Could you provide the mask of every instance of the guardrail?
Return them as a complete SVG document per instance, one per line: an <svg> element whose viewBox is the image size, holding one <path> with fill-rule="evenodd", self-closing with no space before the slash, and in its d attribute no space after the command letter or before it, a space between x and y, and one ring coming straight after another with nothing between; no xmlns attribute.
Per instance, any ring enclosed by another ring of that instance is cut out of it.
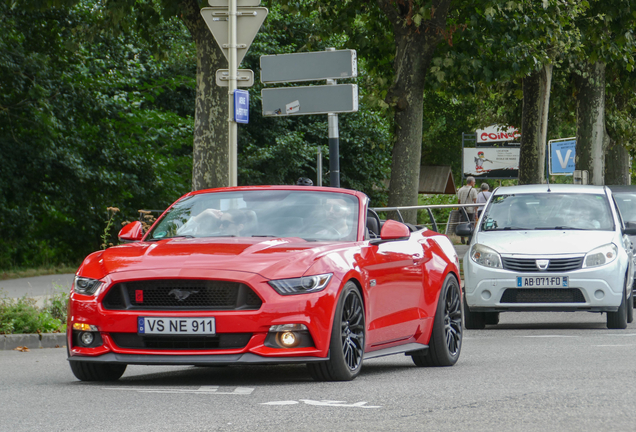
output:
<svg viewBox="0 0 636 432"><path fill-rule="evenodd" d="M468 214L466 210L467 207L475 207L479 208L484 206L486 203L476 203L474 204L445 204L433 205L411 206L389 207L375 207L369 209L377 212L396 212L401 222L404 223L404 219L400 211L411 210L427 210L431 227L434 231L439 232L438 226L445 226L444 234L447 234L451 225L455 225L458 223L468 221ZM441 209L446 208L458 209L463 213L464 219L455 223L451 221L453 214L452 210L446 223L437 223L433 214L432 209Z"/></svg>

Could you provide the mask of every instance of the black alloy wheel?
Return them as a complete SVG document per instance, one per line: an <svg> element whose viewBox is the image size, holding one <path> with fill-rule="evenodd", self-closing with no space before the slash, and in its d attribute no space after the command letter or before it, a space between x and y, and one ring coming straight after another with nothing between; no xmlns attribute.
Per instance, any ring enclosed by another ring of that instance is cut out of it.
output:
<svg viewBox="0 0 636 432"><path fill-rule="evenodd" d="M628 299L626 299L627 294L626 292L627 288L625 285L624 287L621 304L616 312L607 312L607 329L624 329L627 327L628 319L628 314L627 305ZM631 299L628 300L631 301Z"/></svg>
<svg viewBox="0 0 636 432"><path fill-rule="evenodd" d="M360 294L354 282L347 282L343 289L338 302L332 330L330 346L330 357L328 361L307 364L311 376L317 381L348 381L354 379L360 372L364 355L365 337L365 316L364 305Z"/></svg>
<svg viewBox="0 0 636 432"><path fill-rule="evenodd" d="M461 291L457 281L453 275L448 275L440 293L439 299L428 350L421 352L419 351L411 355L414 363L418 366L453 366L457 361L461 352L462 338L462 301Z"/></svg>

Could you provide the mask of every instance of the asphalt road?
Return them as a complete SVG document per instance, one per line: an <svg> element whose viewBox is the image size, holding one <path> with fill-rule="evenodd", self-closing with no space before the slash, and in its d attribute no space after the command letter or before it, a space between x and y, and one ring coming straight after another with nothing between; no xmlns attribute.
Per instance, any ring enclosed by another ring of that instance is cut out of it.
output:
<svg viewBox="0 0 636 432"><path fill-rule="evenodd" d="M606 330L604 316L586 313L510 313L501 315L501 324L481 331L466 331L461 357L457 365L449 368L417 368L406 356L393 356L365 361L360 377L350 383L313 383L303 366L276 366L215 368L130 366L122 378L114 383L83 383L76 380L67 366L65 349L43 349L26 352L0 351L0 430L15 431L51 430L78 431L179 431L226 430L249 431L364 431L386 430L483 431L620 431L636 429L635 399L636 365L636 322L624 330Z"/></svg>

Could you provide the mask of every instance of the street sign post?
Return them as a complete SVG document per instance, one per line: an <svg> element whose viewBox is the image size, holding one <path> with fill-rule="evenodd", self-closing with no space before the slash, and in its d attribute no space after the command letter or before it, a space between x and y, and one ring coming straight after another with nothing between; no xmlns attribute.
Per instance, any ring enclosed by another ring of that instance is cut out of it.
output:
<svg viewBox="0 0 636 432"><path fill-rule="evenodd" d="M337 85L336 79L357 77L357 56L355 50L343 50L337 51L332 47L323 52L300 53L268 56L261 56L261 82L268 83L326 80L326 85L318 86L263 89L261 93L264 116L284 116L295 115L328 114L328 129L330 169L330 186L340 188L339 163L339 144L338 113L358 111L358 89L356 84ZM322 184L319 178L317 184Z"/></svg>
<svg viewBox="0 0 636 432"><path fill-rule="evenodd" d="M576 142L576 138L574 137L554 140L548 141L549 167L549 175L573 175L575 170Z"/></svg>
<svg viewBox="0 0 636 432"><path fill-rule="evenodd" d="M319 114L354 112L358 111L358 88L356 84L341 84L337 85L268 88L261 91L263 116L285 116Z"/></svg>
<svg viewBox="0 0 636 432"><path fill-rule="evenodd" d="M357 77L357 56L355 50L335 50L331 51L286 54L261 56L260 60L261 68L261 82L266 83L295 82L316 80L337 79L353 78Z"/></svg>
<svg viewBox="0 0 636 432"><path fill-rule="evenodd" d="M268 14L267 8L255 7L260 4L260 0L209 0L210 5L215 7L201 9L201 14L212 34L228 61L227 79L228 95L228 153L229 157L228 170L229 186L237 186L237 134L238 134L234 100L239 81L244 82L243 75L239 74L238 67L245 55L255 36ZM217 72L217 83L225 82L223 72L219 76ZM240 28L238 24L238 18L240 18ZM253 82L253 73L251 81Z"/></svg>

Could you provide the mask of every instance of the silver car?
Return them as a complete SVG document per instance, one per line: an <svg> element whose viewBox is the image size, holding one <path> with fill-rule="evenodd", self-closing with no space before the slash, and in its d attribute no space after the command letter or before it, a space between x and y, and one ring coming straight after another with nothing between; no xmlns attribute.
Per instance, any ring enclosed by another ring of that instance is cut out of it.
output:
<svg viewBox="0 0 636 432"><path fill-rule="evenodd" d="M633 319L632 285L634 276L631 243L627 234L636 234L636 229L626 228L617 210L609 188L601 186L557 185L526 185L498 188L493 192L477 225L468 251L463 259L465 290L464 302L465 326L469 329L481 329L487 324L498 324L499 312L520 311L574 311L607 312L607 328L624 329Z"/></svg>

